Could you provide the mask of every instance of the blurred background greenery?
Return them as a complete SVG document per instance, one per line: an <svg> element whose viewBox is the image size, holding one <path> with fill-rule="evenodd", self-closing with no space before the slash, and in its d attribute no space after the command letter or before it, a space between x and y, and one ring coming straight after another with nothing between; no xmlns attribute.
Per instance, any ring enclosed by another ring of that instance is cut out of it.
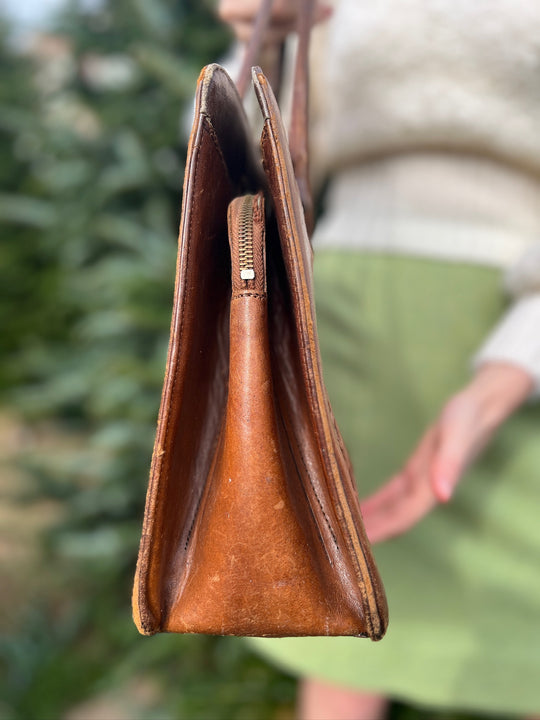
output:
<svg viewBox="0 0 540 720"><path fill-rule="evenodd" d="M0 285L3 299L0 308L0 456L1 464L0 559L3 568L0 595L0 718L90 720L157 718L196 720L285 720L294 716L295 681L263 663L235 639L182 636L139 637L131 620L130 596L168 337L186 136L185 123L200 67L224 55L231 38L215 19L212 2L197 0L107 0L91 5L68 1L44 30L24 38L14 35L7 18L0 21ZM402 720L459 717L424 713L396 704L391 717Z"/></svg>

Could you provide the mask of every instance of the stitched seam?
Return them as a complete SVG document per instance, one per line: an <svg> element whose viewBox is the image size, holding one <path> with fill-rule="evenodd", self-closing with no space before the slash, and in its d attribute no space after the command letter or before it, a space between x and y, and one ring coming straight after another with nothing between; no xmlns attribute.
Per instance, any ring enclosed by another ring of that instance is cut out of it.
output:
<svg viewBox="0 0 540 720"><path fill-rule="evenodd" d="M309 498L303 484L301 484L304 495L319 538L325 554L331 566L335 565L334 564L329 554L316 518L310 503ZM285 434L294 464L298 472L300 472L289 434L286 427L282 416L280 414L280 422ZM337 547L337 540L328 523L328 519L321 506L322 512L333 539ZM307 471L303 457L301 453L299 453L302 463L307 474ZM295 443L297 448L299 443Z"/></svg>
<svg viewBox="0 0 540 720"><path fill-rule="evenodd" d="M262 300L267 300L267 293L256 293L247 291L245 292L241 292L233 294L231 299L238 299L246 297L251 297Z"/></svg>
<svg viewBox="0 0 540 720"><path fill-rule="evenodd" d="M324 509L320 498L311 478L298 442L293 432L296 450L301 460L304 470L314 494L326 524L327 528L330 533L338 551L340 551L339 545L335 534L330 523L330 521ZM290 436L284 423L283 422L289 446L291 449L296 466L296 457L292 447Z"/></svg>
<svg viewBox="0 0 540 720"><path fill-rule="evenodd" d="M196 518L201 504L204 493L204 487L199 496L193 515L192 521L188 531L184 545L184 552L187 550L191 537L195 523Z"/></svg>
<svg viewBox="0 0 540 720"><path fill-rule="evenodd" d="M308 473L308 478L324 518L328 529L331 534L334 541L337 549L339 550L339 545L335 534L330 524L329 518L323 508L322 503L316 489ZM307 472L303 458L302 459L305 468Z"/></svg>

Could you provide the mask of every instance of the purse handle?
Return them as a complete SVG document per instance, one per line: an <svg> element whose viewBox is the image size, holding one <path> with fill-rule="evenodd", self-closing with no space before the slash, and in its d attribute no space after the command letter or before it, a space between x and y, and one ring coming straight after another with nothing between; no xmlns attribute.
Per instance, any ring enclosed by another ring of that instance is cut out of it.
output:
<svg viewBox="0 0 540 720"><path fill-rule="evenodd" d="M295 174L303 206L307 230L310 237L314 226L314 212L312 195L309 178L308 131L309 97L309 44L314 8L314 0L300 0L297 26L298 42L293 81L293 91L291 117L289 132L289 146ZM237 86L240 96L244 97L251 75L251 67L255 64L262 45L262 41L270 19L273 0L262 0L256 19L251 37L247 46L237 82ZM277 62L281 65L282 47L277 54ZM277 72L279 83L281 74L281 66Z"/></svg>

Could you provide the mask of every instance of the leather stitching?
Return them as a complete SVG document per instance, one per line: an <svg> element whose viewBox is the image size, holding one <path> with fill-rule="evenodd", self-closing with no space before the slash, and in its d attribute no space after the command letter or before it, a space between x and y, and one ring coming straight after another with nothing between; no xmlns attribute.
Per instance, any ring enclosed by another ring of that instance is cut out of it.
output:
<svg viewBox="0 0 540 720"><path fill-rule="evenodd" d="M267 293L259 293L246 291L246 292L235 293L231 298L232 300L247 297L251 297L263 300L267 299Z"/></svg>

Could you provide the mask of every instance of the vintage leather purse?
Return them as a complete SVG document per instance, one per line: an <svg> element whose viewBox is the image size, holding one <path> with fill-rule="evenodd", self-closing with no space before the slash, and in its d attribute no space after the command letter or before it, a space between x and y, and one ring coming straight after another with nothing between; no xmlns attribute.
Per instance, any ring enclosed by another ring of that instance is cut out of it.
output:
<svg viewBox="0 0 540 720"><path fill-rule="evenodd" d="M168 357L133 596L134 619L141 633L171 632L253 636L349 635L380 640L387 627L387 602L363 526L351 466L329 404L322 376L312 289L312 253L286 138L276 100L261 69L253 69L253 81L264 122L259 151L254 146L237 89L223 68L214 64L203 69L198 84L195 115L186 164L175 295Z"/></svg>

